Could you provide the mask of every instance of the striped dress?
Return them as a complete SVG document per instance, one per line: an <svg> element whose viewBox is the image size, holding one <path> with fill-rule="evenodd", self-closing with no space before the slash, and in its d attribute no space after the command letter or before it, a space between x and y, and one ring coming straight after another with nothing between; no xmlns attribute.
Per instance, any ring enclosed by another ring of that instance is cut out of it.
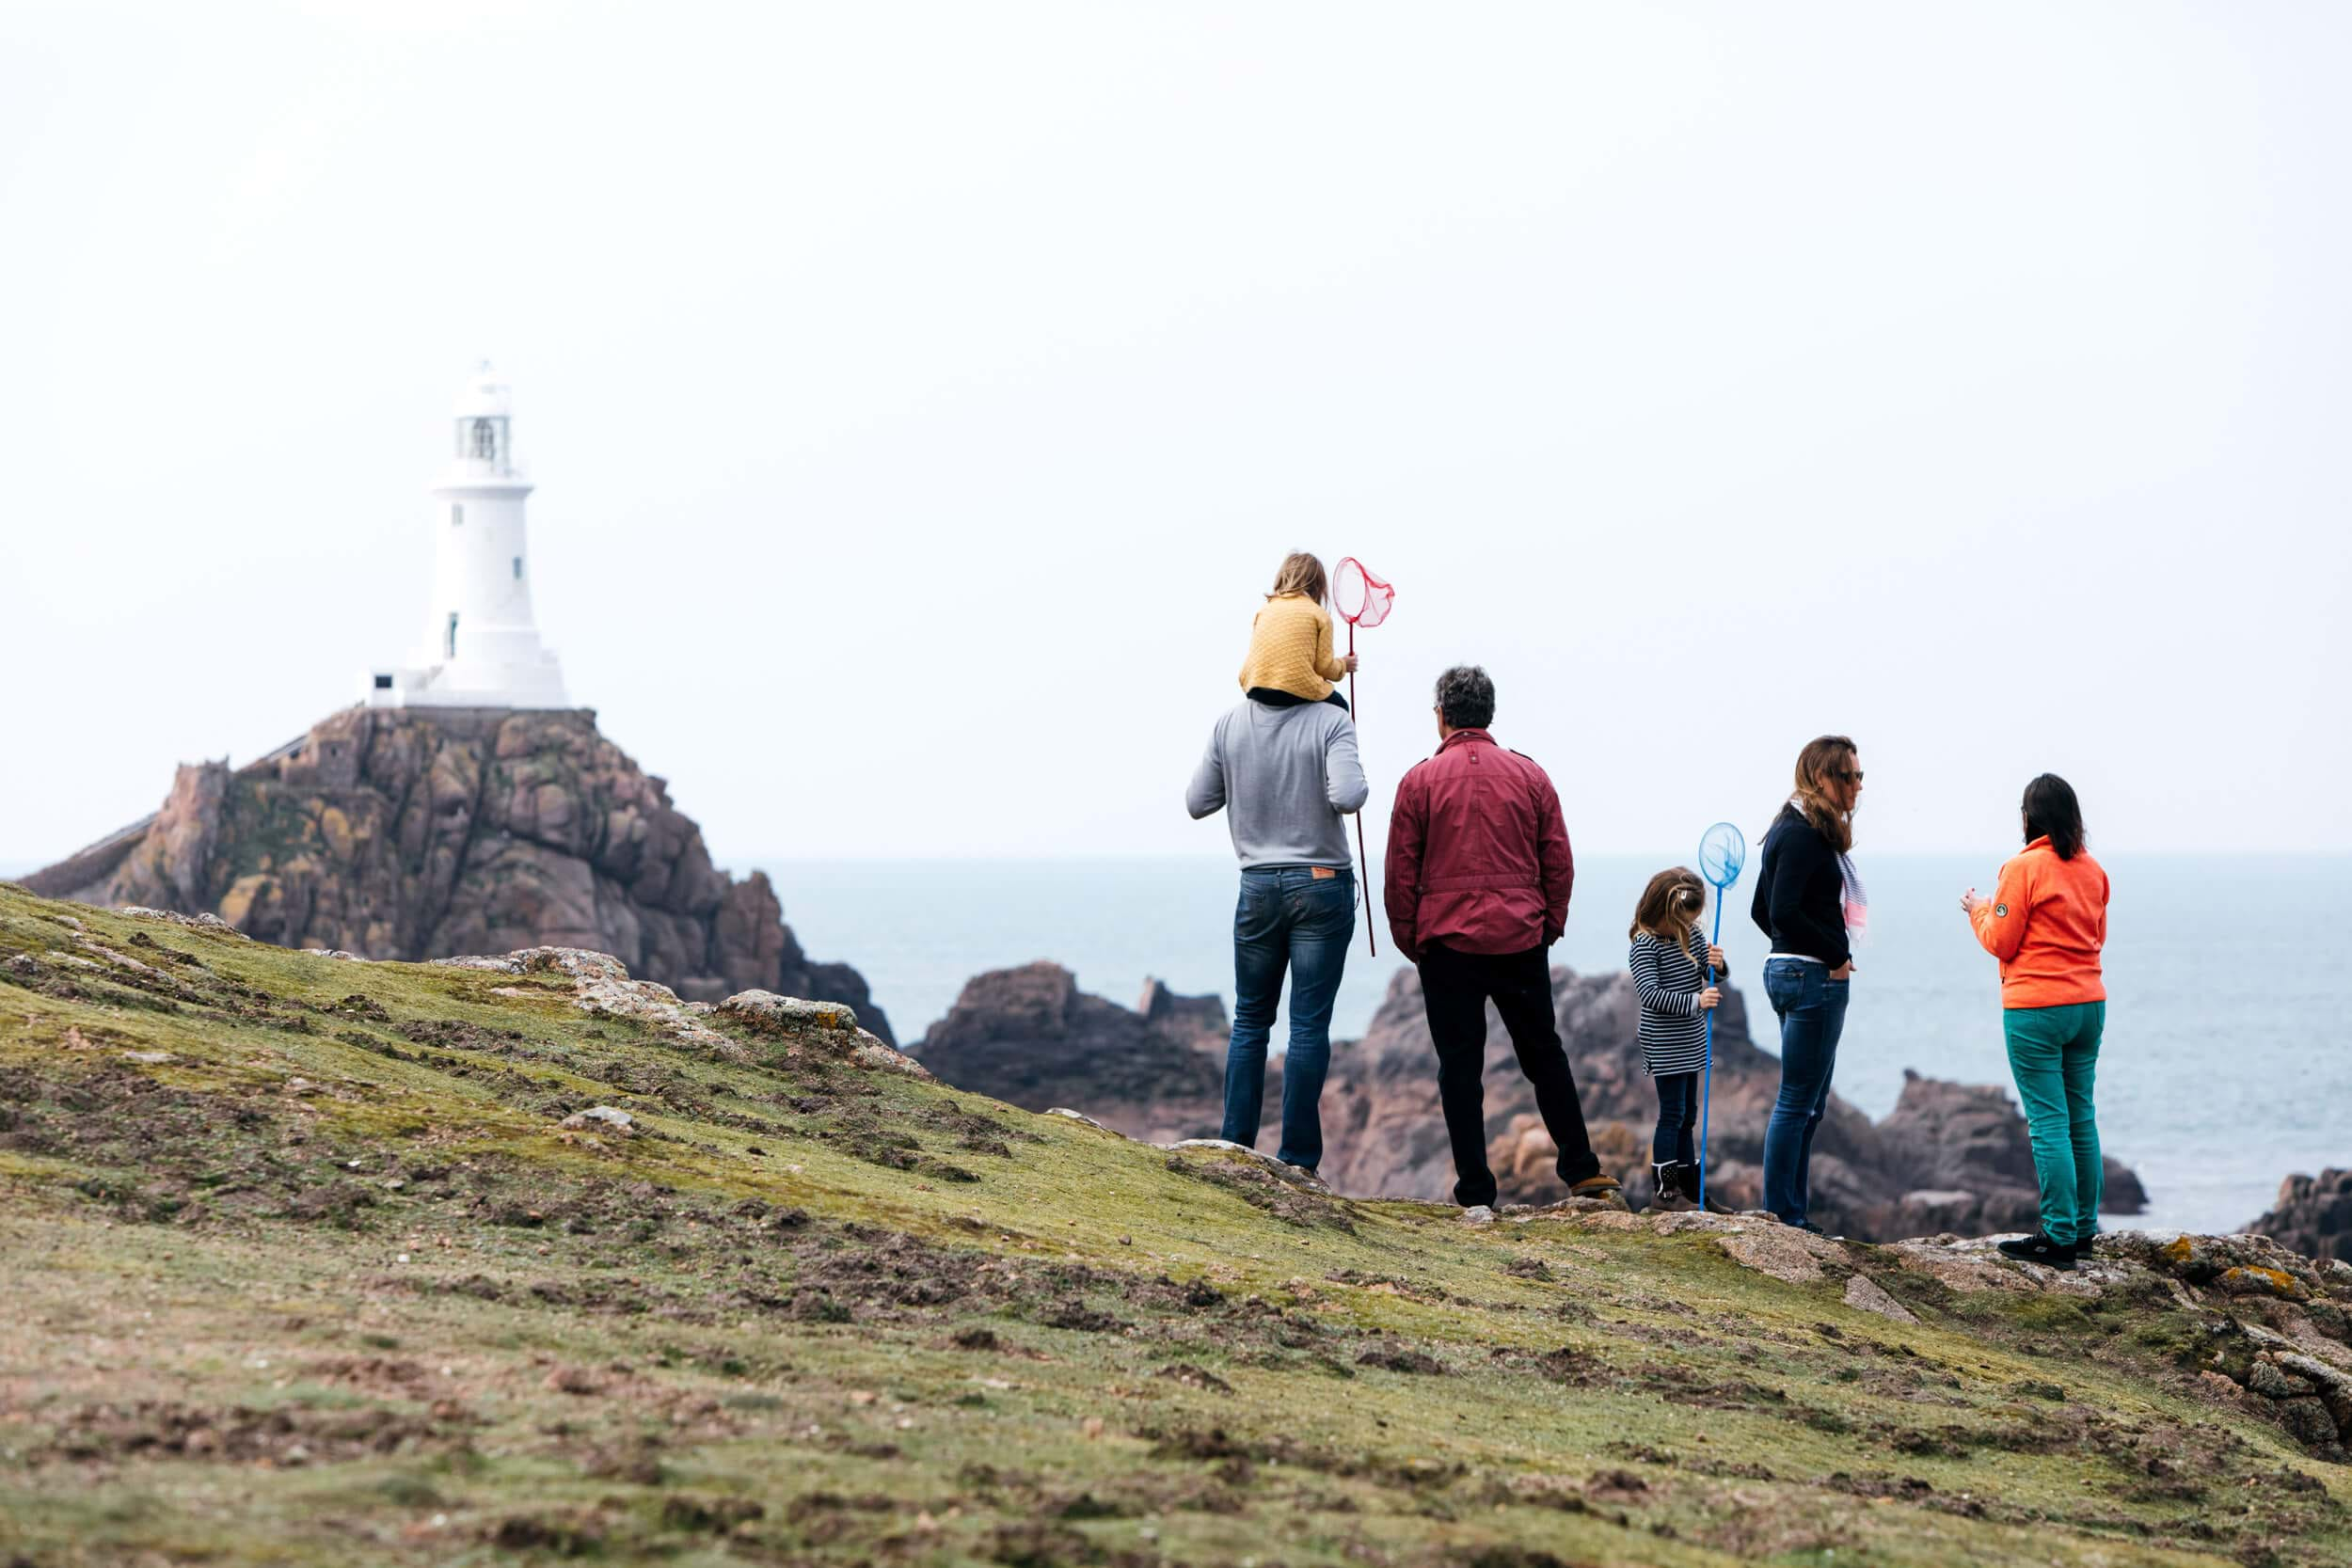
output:
<svg viewBox="0 0 2352 1568"><path fill-rule="evenodd" d="M1633 937L1629 959L1640 1004L1639 1040L1646 1070L1654 1076L1699 1071L1705 1066L1706 1019L1696 1001L1706 983L1703 944L1696 958L1685 945L1665 942L1645 930Z"/></svg>

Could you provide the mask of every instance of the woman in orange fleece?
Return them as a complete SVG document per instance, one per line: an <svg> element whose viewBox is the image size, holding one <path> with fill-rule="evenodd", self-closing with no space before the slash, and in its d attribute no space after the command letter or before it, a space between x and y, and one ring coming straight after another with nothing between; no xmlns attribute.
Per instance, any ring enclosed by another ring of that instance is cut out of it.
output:
<svg viewBox="0 0 2352 1568"><path fill-rule="evenodd" d="M2109 880L2102 867L2084 849L2084 832L2077 796L2063 779L2045 772L2027 784L2021 803L2026 849L2002 866L1994 897L1981 898L1970 888L1961 902L1982 946L1999 959L2007 1051L2028 1124L2040 1195L2040 1231L1999 1245L2011 1258L2067 1270L2092 1253L2104 1176L2091 1092L2106 1008L2100 958L2106 934Z"/></svg>

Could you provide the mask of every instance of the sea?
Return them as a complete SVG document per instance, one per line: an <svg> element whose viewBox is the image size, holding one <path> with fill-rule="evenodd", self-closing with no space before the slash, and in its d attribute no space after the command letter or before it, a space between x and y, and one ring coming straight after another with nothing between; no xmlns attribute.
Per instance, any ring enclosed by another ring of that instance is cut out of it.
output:
<svg viewBox="0 0 2352 1568"><path fill-rule="evenodd" d="M2352 915L2352 856L2102 856L2114 886L2106 962L2110 1005L2096 1091L2104 1147L2139 1172L2152 1208L2131 1225L2203 1231L2233 1231L2269 1208L2284 1175L2352 1164L2352 1058L2340 1010L2352 965L2335 936ZM1073 970L1082 989L1131 1006L1154 976L1178 991L1232 996L1231 933L1237 872L1223 856L1111 859L764 862L796 933L811 956L858 966L902 1042L916 1042L975 974L1047 958ZM1957 904L1966 887L1991 892L1998 862L1980 858L1876 856L1862 863L1871 906L1834 1086L1874 1118L1892 1110L1907 1069L1963 1082L2008 1085L1994 961L1976 944ZM1623 966L1629 916L1644 882L1671 857L1580 857L1569 924L1553 960L1587 974ZM1335 1042L1361 1037L1398 964L1382 930L1376 958L1366 951L1361 921L1332 1024ZM1722 927L1735 985L1753 985L1765 942L1747 919L1745 884L1734 887ZM1769 1006L1749 991L1760 1046L1775 1050Z"/></svg>

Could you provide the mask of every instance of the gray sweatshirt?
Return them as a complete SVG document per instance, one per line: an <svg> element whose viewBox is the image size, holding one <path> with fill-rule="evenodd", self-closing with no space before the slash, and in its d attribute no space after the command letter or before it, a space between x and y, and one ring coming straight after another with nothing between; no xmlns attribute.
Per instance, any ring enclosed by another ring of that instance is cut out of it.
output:
<svg viewBox="0 0 2352 1568"><path fill-rule="evenodd" d="M1343 816L1363 807L1370 792L1359 757L1356 733L1350 715L1333 705L1314 702L1282 708L1247 700L1219 719L1186 792L1186 807L1195 820L1226 807L1232 842L1242 866L1284 865L1349 866L1352 863Z"/></svg>

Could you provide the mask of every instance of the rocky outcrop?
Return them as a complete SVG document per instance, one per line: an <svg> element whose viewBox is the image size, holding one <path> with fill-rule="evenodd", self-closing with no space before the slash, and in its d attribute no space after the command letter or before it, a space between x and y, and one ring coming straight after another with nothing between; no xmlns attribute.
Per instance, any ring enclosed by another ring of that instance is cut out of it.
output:
<svg viewBox="0 0 2352 1568"><path fill-rule="evenodd" d="M1216 998L1179 998L1149 986L1138 1012L1081 992L1067 971L1043 963L977 977L915 1053L946 1082L1036 1110L1067 1105L1119 1132L1157 1141L1213 1134L1219 1127L1226 1011ZM2028 1230L2036 1224L2038 1204L2026 1123L2005 1091L1909 1075L1898 1108L1881 1124L1835 1097L1816 1138L1810 1185L1815 1217L1836 1230L1864 1238ZM1337 1192L1442 1200L1454 1181L1417 974L1401 970L1362 1040L1336 1043L1322 1104L1327 1156L1319 1173ZM1650 1197L1649 1139L1657 1101L1635 1045L1636 1004L1629 976L1582 976L1553 971L1555 1006L1596 1148L1638 1204ZM1778 1059L1751 1041L1741 995L1732 988L1719 1015L1710 1126L1709 1196L1747 1209L1760 1202L1761 1135L1778 1087ZM1486 1080L1488 1150L1504 1202L1545 1204L1565 1196L1554 1171L1557 1155L1499 1022L1490 1017ZM2137 1177L2110 1159L2106 1196L2109 1212L2137 1213L2146 1203ZM1268 1085L1262 1147L1278 1137L1279 1070Z"/></svg>
<svg viewBox="0 0 2352 1568"><path fill-rule="evenodd" d="M1215 1135L1221 1127L1223 1053L1231 1027L1219 998L1181 996L1148 981L1137 1011L1079 990L1070 971L1043 960L1024 967L983 974L968 982L948 1013L912 1049L935 1075L955 1085L1036 1111L1072 1105L1111 1131L1154 1142Z"/></svg>
<svg viewBox="0 0 2352 1568"><path fill-rule="evenodd" d="M2352 1170L2326 1168L2317 1177L2297 1173L2285 1178L2271 1210L2246 1226L2249 1232L2276 1239L2295 1250L2316 1259L2352 1261Z"/></svg>
<svg viewBox="0 0 2352 1568"><path fill-rule="evenodd" d="M648 774L597 731L593 712L360 708L344 709L263 760L234 770L220 762L183 766L162 810L137 832L119 834L24 880L34 892L88 902L212 912L250 936L285 945L345 950L370 958L421 960L450 954L556 946L612 954L633 974L704 1002L755 990L847 1004L882 1041L892 1037L861 976L847 965L810 961L784 922L777 894L762 872L739 881L714 866L698 826L672 804L664 780Z"/></svg>

